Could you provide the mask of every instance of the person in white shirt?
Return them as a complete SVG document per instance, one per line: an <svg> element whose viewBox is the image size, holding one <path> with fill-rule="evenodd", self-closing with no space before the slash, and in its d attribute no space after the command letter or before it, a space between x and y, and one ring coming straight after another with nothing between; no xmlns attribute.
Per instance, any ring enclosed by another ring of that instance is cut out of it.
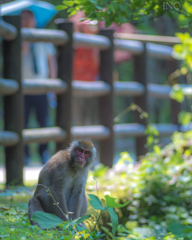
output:
<svg viewBox="0 0 192 240"><path fill-rule="evenodd" d="M39 79L56 78L57 68L55 56L55 51L54 46L50 43L45 43L39 42L35 43L23 42L22 45L22 79ZM35 111L37 121L40 127L47 127L48 109L47 95L24 95L24 104L25 128L27 128L29 117L31 111ZM23 10L21 13L21 23L22 27L27 28L36 28L36 21L33 13L29 10ZM40 144L39 149L39 153L41 157L42 163L45 163L48 159L48 155L47 144ZM25 157L24 162L26 166L29 162L30 155L28 146L25 146Z"/></svg>

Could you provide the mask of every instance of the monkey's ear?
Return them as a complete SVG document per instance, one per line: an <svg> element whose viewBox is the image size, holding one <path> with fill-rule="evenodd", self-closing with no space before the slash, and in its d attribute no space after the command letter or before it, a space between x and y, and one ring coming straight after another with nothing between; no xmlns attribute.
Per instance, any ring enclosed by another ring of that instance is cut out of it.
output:
<svg viewBox="0 0 192 240"><path fill-rule="evenodd" d="M94 162L96 158L96 148L94 146L91 151L92 153L92 158Z"/></svg>
<svg viewBox="0 0 192 240"><path fill-rule="evenodd" d="M77 140L73 141L70 145L70 147L66 150L68 151L68 155L72 155L71 154L75 148L77 148L79 145L78 141Z"/></svg>

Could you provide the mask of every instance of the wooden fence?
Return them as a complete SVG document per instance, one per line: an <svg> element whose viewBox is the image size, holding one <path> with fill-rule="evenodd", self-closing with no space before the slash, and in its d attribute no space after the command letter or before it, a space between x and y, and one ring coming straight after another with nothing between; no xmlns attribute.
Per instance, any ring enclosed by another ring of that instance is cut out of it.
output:
<svg viewBox="0 0 192 240"><path fill-rule="evenodd" d="M147 96L150 95L157 98L169 98L169 94L171 90L171 86L152 84L147 84L146 67L146 56L168 60L174 71L177 67L177 62L172 57L172 47L148 43L144 37L144 41L126 40L114 38L113 30L101 30L99 35L92 35L80 33L73 33L73 24L62 20L57 20L58 30L34 29L21 28L20 21L20 16L5 16L4 21L0 19L0 35L3 39L3 79L0 79L0 92L4 97L4 131L0 132L0 145L5 146L6 166L6 184L23 184L23 145L30 143L44 143L50 141L56 141L57 145L57 149L63 149L68 146L72 139L87 138L94 140L99 140L100 148L100 161L106 165L111 167L113 163L114 151L114 137L129 137L131 136L136 138L136 145L137 155L143 155L146 151L144 145L146 140L144 134L147 121L139 118L138 114L135 113L135 123L129 124L114 124L113 120L114 116L113 105L114 96L135 96L135 102L145 111L147 111ZM57 46L58 54L58 79L45 79L41 80L33 79L22 79L21 72L21 46L22 40L33 42L51 42ZM51 91L57 94L56 126L50 128L28 129L23 129L23 94L45 94ZM97 47L100 51L100 72L99 74L101 81L89 82L72 81L73 46ZM71 105L73 95L87 97L99 97L99 117L100 125L94 126L71 126ZM113 53L114 49L127 51L133 54L134 58L134 77L133 82L113 82ZM155 124L161 135L169 135L180 129L175 117L180 110L176 102L172 101L172 124ZM184 93L191 95L191 88L183 85Z"/></svg>

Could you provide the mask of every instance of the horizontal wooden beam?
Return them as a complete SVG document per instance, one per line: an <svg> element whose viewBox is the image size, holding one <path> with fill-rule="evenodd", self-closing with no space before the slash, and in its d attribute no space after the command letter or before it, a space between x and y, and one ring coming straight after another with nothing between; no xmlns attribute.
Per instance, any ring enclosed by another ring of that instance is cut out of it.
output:
<svg viewBox="0 0 192 240"><path fill-rule="evenodd" d="M148 91L149 95L155 98L170 98L169 94L170 94L172 87L168 85L154 84L148 84Z"/></svg>
<svg viewBox="0 0 192 240"><path fill-rule="evenodd" d="M141 124L133 123L131 124L115 124L114 127L114 133L116 137L136 137L143 136L145 131L145 126Z"/></svg>
<svg viewBox="0 0 192 240"><path fill-rule="evenodd" d="M190 123L186 125L181 125L180 127L180 131L184 132L192 130L192 124Z"/></svg>
<svg viewBox="0 0 192 240"><path fill-rule="evenodd" d="M139 137L144 135L145 129L146 129L144 125L135 123L131 123L129 124L115 124L114 127L114 132L116 137ZM159 133L159 136L163 137L166 136L171 136L174 132L179 131L179 126L174 124L153 124L151 125L155 126Z"/></svg>
<svg viewBox="0 0 192 240"><path fill-rule="evenodd" d="M50 141L54 141L59 142L63 141L66 137L66 135L65 131L58 127L48 127L50 128L46 128L28 129L24 129L23 132L23 136L24 144L35 143L46 143Z"/></svg>
<svg viewBox="0 0 192 240"><path fill-rule="evenodd" d="M24 144L35 143L46 143L50 141L60 142L66 139L66 135L65 131L58 127L51 127L49 128L27 129L23 129L23 134ZM106 127L99 125L94 126L75 126L71 128L72 137L75 139L88 138L94 140L102 140L107 139L110 135L110 130ZM115 137L138 137L143 136L146 128L142 124L132 123L130 124L115 124L113 128L114 130ZM191 129L190 125L178 127L180 126L173 124L152 124L158 131L160 137L171 136L175 132L180 130L183 131L187 131ZM7 131L2 131L4 132L0 132L0 145L8 147L9 146L13 146L19 141L19 137L16 133Z"/></svg>
<svg viewBox="0 0 192 240"><path fill-rule="evenodd" d="M18 143L19 139L19 138L18 134L13 132L7 131L4 131L0 132L0 145L2 145L6 147L13 146Z"/></svg>
<svg viewBox="0 0 192 240"><path fill-rule="evenodd" d="M67 84L59 79L23 79L23 93L28 95L41 94L45 94L49 92L53 92L56 94L61 94L67 91ZM85 97L89 98L90 97L98 97L106 95L110 90L110 86L106 83L102 81L89 82L85 81L78 81L74 80L72 83L73 91L73 96ZM144 93L144 89L143 85L137 82L123 82L114 82L114 91L115 95L120 96L139 96ZM168 85L154 84L148 84L148 92L150 96L157 98L170 98L170 94L172 87ZM18 84L15 80L7 79L0 79L0 94L5 95L10 95L14 93L18 90ZM182 84L181 85L182 90L185 96L192 96L192 85Z"/></svg>
<svg viewBox="0 0 192 240"><path fill-rule="evenodd" d="M5 95L11 95L16 92L17 92L18 88L19 90L19 86L18 82L14 81L16 80L6 79L0 79L0 94Z"/></svg>
<svg viewBox="0 0 192 240"><path fill-rule="evenodd" d="M175 124L153 124L151 125L155 126L158 131L160 136L163 137L167 136L171 136L174 132L179 131L179 126Z"/></svg>
<svg viewBox="0 0 192 240"><path fill-rule="evenodd" d="M181 42L180 41L179 38L175 37L165 36L149 35L139 34L121 33L114 33L114 37L117 38L122 39L135 40L140 41L145 43L149 42L162 44L171 45L177 44Z"/></svg>
<svg viewBox="0 0 192 240"><path fill-rule="evenodd" d="M71 128L72 137L75 139L88 138L94 140L100 140L107 139L110 135L110 130L108 128L101 125L97 125L95 126L75 126Z"/></svg>
<svg viewBox="0 0 192 240"><path fill-rule="evenodd" d="M192 85L186 84L181 84L181 87L184 95L187 96L192 96Z"/></svg>
<svg viewBox="0 0 192 240"><path fill-rule="evenodd" d="M98 97L103 96L109 93L111 88L110 85L102 81L96 81L92 82L84 81L75 81L75 79L72 83L73 90L73 94L76 96L83 97Z"/></svg>
<svg viewBox="0 0 192 240"><path fill-rule="evenodd" d="M173 48L169 46L155 44L151 43L147 43L146 46L146 48L148 56L153 58L160 59L165 59L169 60L173 59L173 54L172 56L173 50Z"/></svg>
<svg viewBox="0 0 192 240"><path fill-rule="evenodd" d="M141 83L135 82L114 82L114 91L115 95L122 96L139 96L143 94L145 90L144 91L144 87Z"/></svg>
<svg viewBox="0 0 192 240"><path fill-rule="evenodd" d="M168 85L154 84L148 84L148 91L150 95L151 96L155 98L170 98L170 93L172 89L172 87ZM192 96L192 85L186 84L181 84L181 87L184 95L187 96Z"/></svg>
<svg viewBox="0 0 192 240"><path fill-rule="evenodd" d="M7 23L1 19L0 20L0 36L5 40L6 40L10 41L15 39L17 35L17 29L12 25Z"/></svg>
<svg viewBox="0 0 192 240"><path fill-rule="evenodd" d="M144 50L144 47L142 43L138 41L125 40L119 39L114 39L114 44L115 50L118 50L127 51L133 54L133 55L137 55L141 54Z"/></svg>
<svg viewBox="0 0 192 240"><path fill-rule="evenodd" d="M32 95L37 94L45 94L49 92L53 92L56 94L61 94L67 91L67 84L63 81L59 79L24 79L22 83L23 87L23 90L24 94Z"/></svg>
<svg viewBox="0 0 192 240"><path fill-rule="evenodd" d="M50 42L56 45L65 45L65 44L68 40L68 36L66 32L59 30L40 29L31 28L22 28L21 30L22 38L24 41L35 42Z"/></svg>
<svg viewBox="0 0 192 240"><path fill-rule="evenodd" d="M101 50L105 50L109 48L111 44L108 38L104 36L95 35L91 34L88 34L80 33L77 32L73 34L73 39L75 47L76 46L81 46L86 47L97 48Z"/></svg>

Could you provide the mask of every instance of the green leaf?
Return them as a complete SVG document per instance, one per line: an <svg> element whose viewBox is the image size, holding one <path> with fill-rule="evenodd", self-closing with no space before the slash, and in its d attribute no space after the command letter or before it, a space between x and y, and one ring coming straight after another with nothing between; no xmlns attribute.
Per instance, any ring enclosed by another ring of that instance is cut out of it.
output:
<svg viewBox="0 0 192 240"><path fill-rule="evenodd" d="M86 220L87 219L91 217L91 215L89 214L86 215L77 219L73 220L74 223L79 224Z"/></svg>
<svg viewBox="0 0 192 240"><path fill-rule="evenodd" d="M54 7L56 8L54 9L59 10L63 10L68 8L68 6L64 5L59 5Z"/></svg>
<svg viewBox="0 0 192 240"><path fill-rule="evenodd" d="M106 29L108 27L112 24L111 20L107 19L106 18L105 25Z"/></svg>
<svg viewBox="0 0 192 240"><path fill-rule="evenodd" d="M31 218L31 220L37 222L41 227L45 229L54 228L64 222L63 221L63 220L56 216L57 215L52 214L39 211L37 211Z"/></svg>
<svg viewBox="0 0 192 240"><path fill-rule="evenodd" d="M153 145L153 148L156 154L160 155L161 153L161 148L159 146L155 145L154 147Z"/></svg>
<svg viewBox="0 0 192 240"><path fill-rule="evenodd" d="M184 95L181 87L179 84L175 84L172 88L170 95L171 98L181 103L181 101L182 103L184 99Z"/></svg>
<svg viewBox="0 0 192 240"><path fill-rule="evenodd" d="M97 1L95 0L89 0L89 2L95 5L97 5Z"/></svg>
<svg viewBox="0 0 192 240"><path fill-rule="evenodd" d="M116 11L116 10L113 4L110 4L108 7L111 12L115 13Z"/></svg>
<svg viewBox="0 0 192 240"><path fill-rule="evenodd" d="M183 232L188 233L192 233L192 228L191 227L187 229L183 229L182 228Z"/></svg>
<svg viewBox="0 0 192 240"><path fill-rule="evenodd" d="M104 211L107 209L103 207L101 202L99 198L95 195L91 194L88 194L89 198L91 199L90 204L94 209Z"/></svg>
<svg viewBox="0 0 192 240"><path fill-rule="evenodd" d="M192 230L191 226L188 226L176 223L172 223L174 224L171 224L168 228L169 231L175 235L183 235L185 233L190 233Z"/></svg>
<svg viewBox="0 0 192 240"><path fill-rule="evenodd" d="M64 0L63 3L68 6L71 7L74 5L74 1L68 1Z"/></svg>
<svg viewBox="0 0 192 240"><path fill-rule="evenodd" d="M113 208L112 209L111 207L106 210L108 211L110 215L110 219L112 224L112 234L115 235L117 229L118 223L118 217Z"/></svg>
<svg viewBox="0 0 192 240"><path fill-rule="evenodd" d="M192 116L190 112L182 111L181 111L178 116L179 122L180 123L184 125L186 125L190 123L192 118Z"/></svg>
<svg viewBox="0 0 192 240"><path fill-rule="evenodd" d="M158 136L159 134L159 133L155 126L150 124L149 124L146 129L145 132L145 134Z"/></svg>
<svg viewBox="0 0 192 240"><path fill-rule="evenodd" d="M131 201L127 201L127 202L123 204L119 204L115 202L116 198L113 198L108 195L103 196L105 197L106 201L107 207L113 207L111 208L115 207L119 207L120 208L125 206Z"/></svg>
<svg viewBox="0 0 192 240"><path fill-rule="evenodd" d="M72 15L76 14L77 11L76 8L71 8L67 11L71 14L68 15L68 17L74 16Z"/></svg>

